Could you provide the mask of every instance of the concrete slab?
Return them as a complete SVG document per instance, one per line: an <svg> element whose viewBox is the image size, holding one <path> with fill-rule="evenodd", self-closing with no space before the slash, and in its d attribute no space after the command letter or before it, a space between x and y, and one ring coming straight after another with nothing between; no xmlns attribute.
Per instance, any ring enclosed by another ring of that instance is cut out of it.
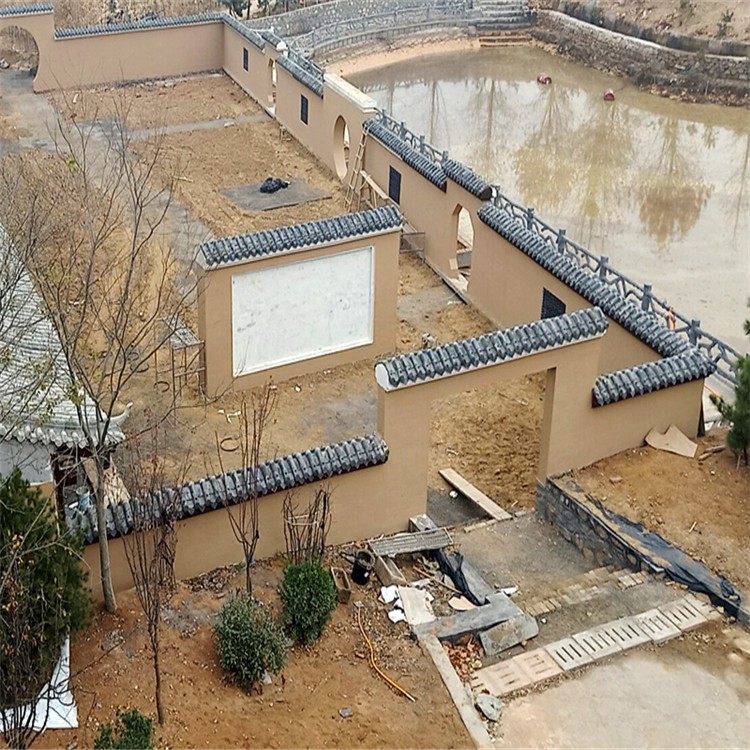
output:
<svg viewBox="0 0 750 750"><path fill-rule="evenodd" d="M622 651L651 641L649 635L639 626L634 617L625 617L601 627L618 643Z"/></svg>
<svg viewBox="0 0 750 750"><path fill-rule="evenodd" d="M553 659L545 649L536 649L514 657L513 661L530 677L533 684L561 674L562 670L558 663Z"/></svg>
<svg viewBox="0 0 750 750"><path fill-rule="evenodd" d="M498 697L502 697L514 691L528 687L532 684L532 679L529 675L515 659L510 659L474 672L471 683L472 688L476 693L485 690Z"/></svg>
<svg viewBox="0 0 750 750"><path fill-rule="evenodd" d="M699 627L707 622L707 618L694 606L690 600L684 598L661 606L659 609L667 618L670 622L684 632Z"/></svg>
<svg viewBox="0 0 750 750"><path fill-rule="evenodd" d="M539 632L539 627L535 618L525 613L523 613L478 634L480 642L487 656L495 656L512 647L537 636Z"/></svg>
<svg viewBox="0 0 750 750"><path fill-rule="evenodd" d="M706 601L691 593L685 596L685 599L691 603L708 621L722 620L722 615L720 611L707 601Z"/></svg>
<svg viewBox="0 0 750 750"><path fill-rule="evenodd" d="M245 185L225 189L221 192L240 208L249 211L266 211L322 199L327 199L332 196L301 180L290 180L287 188L281 189L274 193L260 193L260 184Z"/></svg>
<svg viewBox="0 0 750 750"><path fill-rule="evenodd" d="M592 663L592 658L588 652L578 643L572 638L566 638L544 647L548 653L564 671L569 671L588 664Z"/></svg>
<svg viewBox="0 0 750 750"><path fill-rule="evenodd" d="M636 615L634 619L636 623L649 637L655 643L661 643L676 637L680 635L680 630L674 625L669 620L659 609L653 609L646 612Z"/></svg>
<svg viewBox="0 0 750 750"><path fill-rule="evenodd" d="M620 652L621 648L618 641L603 627L596 628L573 635L572 637L591 657L595 661Z"/></svg>

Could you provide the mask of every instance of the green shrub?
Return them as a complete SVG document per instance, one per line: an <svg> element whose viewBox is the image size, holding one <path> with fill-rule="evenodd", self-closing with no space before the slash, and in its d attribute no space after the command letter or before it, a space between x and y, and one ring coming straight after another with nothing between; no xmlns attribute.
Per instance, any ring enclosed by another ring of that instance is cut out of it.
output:
<svg viewBox="0 0 750 750"><path fill-rule="evenodd" d="M321 635L337 603L335 585L329 573L318 560L304 563L288 565L285 570L280 589L282 605L282 623L288 635L297 643L306 644L318 639Z"/></svg>
<svg viewBox="0 0 750 750"><path fill-rule="evenodd" d="M153 750L153 722L149 717L142 715L136 708L125 712L118 711L117 718L114 728L109 725L103 725L94 741L94 750Z"/></svg>
<svg viewBox="0 0 750 750"><path fill-rule="evenodd" d="M265 605L244 593L240 593L228 600L219 611L214 629L216 634L219 659L222 668L231 674L236 682L243 690L250 691L255 683L261 679L265 672L277 672L283 667L286 656L286 641L282 631Z"/></svg>

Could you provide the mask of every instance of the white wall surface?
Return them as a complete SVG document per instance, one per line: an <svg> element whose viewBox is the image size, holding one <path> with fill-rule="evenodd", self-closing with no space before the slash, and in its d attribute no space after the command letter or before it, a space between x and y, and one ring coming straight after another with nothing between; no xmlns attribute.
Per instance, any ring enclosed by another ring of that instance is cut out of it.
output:
<svg viewBox="0 0 750 750"><path fill-rule="evenodd" d="M4 440L0 440L0 474L7 477L15 466L19 467L24 478L31 484L38 484L52 481L52 474L49 447L38 443L27 442L19 442L11 438Z"/></svg>
<svg viewBox="0 0 750 750"><path fill-rule="evenodd" d="M374 298L374 247L368 246L362 248L259 270L234 274L232 281L233 368L234 377L371 343L373 338Z"/></svg>

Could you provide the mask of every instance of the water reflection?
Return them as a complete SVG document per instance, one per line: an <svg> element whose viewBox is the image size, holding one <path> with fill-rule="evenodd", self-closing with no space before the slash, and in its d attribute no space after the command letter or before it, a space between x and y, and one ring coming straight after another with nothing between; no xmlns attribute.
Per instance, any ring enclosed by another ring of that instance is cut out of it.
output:
<svg viewBox="0 0 750 750"><path fill-rule="evenodd" d="M746 109L686 104L650 95L612 78L532 48L519 47L430 57L349 77L394 116L501 187L510 198L536 208L539 215L597 253L605 253L622 272L653 285L656 292L737 347L747 347L740 328L750 287L750 118ZM603 102L601 93L609 87L618 90L616 102ZM535 81L539 72L550 73L554 83L543 87Z"/></svg>
<svg viewBox="0 0 750 750"><path fill-rule="evenodd" d="M674 240L684 238L696 223L714 189L713 185L697 177L697 170L686 154L685 144L680 143L681 124L676 118L662 119L659 129L660 148L637 191L640 218L649 234L655 239L659 248L664 249Z"/></svg>

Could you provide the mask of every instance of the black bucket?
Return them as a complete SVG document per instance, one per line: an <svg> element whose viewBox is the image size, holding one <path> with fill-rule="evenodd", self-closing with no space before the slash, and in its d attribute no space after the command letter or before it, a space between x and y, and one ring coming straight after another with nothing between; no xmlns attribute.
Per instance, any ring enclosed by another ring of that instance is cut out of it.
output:
<svg viewBox="0 0 750 750"><path fill-rule="evenodd" d="M367 584L371 576L375 564L374 556L369 551L361 550L356 553L355 560L352 572L352 580L359 585L363 585Z"/></svg>

